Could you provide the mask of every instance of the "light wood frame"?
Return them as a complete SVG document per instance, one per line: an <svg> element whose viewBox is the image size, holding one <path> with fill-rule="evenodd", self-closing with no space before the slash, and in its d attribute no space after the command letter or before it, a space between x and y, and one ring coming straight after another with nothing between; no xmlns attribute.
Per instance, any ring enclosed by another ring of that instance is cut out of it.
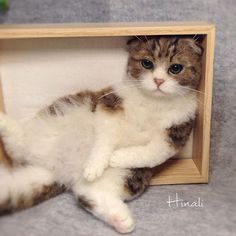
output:
<svg viewBox="0 0 236 236"><path fill-rule="evenodd" d="M199 88L199 98L200 104L197 118L193 136L193 146L192 159L173 159L156 168L156 174L151 183L152 185L161 184L203 183L208 183L208 177L209 156L210 138L210 133L212 93L213 66L215 31L215 26L211 24L202 22L176 22L154 23L112 23L102 24L98 23L92 24L74 24L20 25L4 25L0 26L0 43L2 39L54 38L79 37L121 36L146 35L204 35L204 40L203 45L204 49L202 79ZM2 90L0 87L0 110L4 111L4 106L2 94ZM6 159L2 148L0 148L0 159Z"/></svg>

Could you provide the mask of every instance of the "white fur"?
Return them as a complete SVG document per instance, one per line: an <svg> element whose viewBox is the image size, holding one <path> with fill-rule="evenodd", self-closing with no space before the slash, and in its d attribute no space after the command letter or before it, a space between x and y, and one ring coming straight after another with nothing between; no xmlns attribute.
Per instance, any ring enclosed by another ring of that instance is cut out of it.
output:
<svg viewBox="0 0 236 236"><path fill-rule="evenodd" d="M125 104L130 109L126 109L126 114L131 124L136 126L137 130L140 132L146 131L150 140L143 145L136 145L124 148L120 148L113 153L111 160L110 165L114 167L130 168L149 167L153 167L160 164L175 154L176 154L176 150L170 146L166 137L166 129L171 127L173 125L177 125L190 120L188 119L194 119L197 106L196 95L191 93L185 96L173 95L153 97L149 95L140 96L140 91L134 91L135 87L131 94L126 95ZM141 87L141 95L142 93L143 87Z"/></svg>
<svg viewBox="0 0 236 236"><path fill-rule="evenodd" d="M0 166L0 187L1 191L0 198L0 204L3 204L10 200L10 204L14 207L17 206L19 197L29 199L34 193L34 191L39 192L43 186L47 186L51 185L54 181L53 175L47 170L39 166L35 166L19 167L13 170L5 168L2 166Z"/></svg>
<svg viewBox="0 0 236 236"><path fill-rule="evenodd" d="M123 191L124 187L124 181L129 171L124 169L114 168L108 168L104 173L102 177L97 180L93 182L88 182L82 178L73 188L73 192L77 195L87 196L86 197L94 206L92 213L96 216L103 220L114 227L118 232L122 233L126 233L131 232L134 228L134 221L131 213L127 205L122 201L128 198Z"/></svg>
<svg viewBox="0 0 236 236"><path fill-rule="evenodd" d="M127 197L123 189L124 180L129 172L127 169L107 168L110 162L111 166L124 168L147 167L152 167L161 163L175 154L175 150L168 145L165 135L166 129L175 124L180 124L194 118L196 109L196 96L190 93L183 97L175 94L168 96L155 96L155 92L146 92L151 85L143 83L142 88L129 82L124 82L114 88L116 93L123 98L124 112L111 115L99 108L94 114L89 109L89 105L80 105L74 104L74 107L69 109L62 104L60 109L64 109L65 115L56 117L40 115L21 125L11 119L4 114L0 114L0 132L7 152L15 162L24 163L35 167L27 167L23 170L19 169L14 174L0 169L0 189L4 189L0 196L0 205L11 194L13 203L21 188L25 195L30 195L30 189L33 185L50 183L52 180L71 187L76 195L84 195L94 203L96 207L93 213L101 218L123 233L133 231L134 223L131 214L123 201ZM95 180L93 183L88 181Z"/></svg>

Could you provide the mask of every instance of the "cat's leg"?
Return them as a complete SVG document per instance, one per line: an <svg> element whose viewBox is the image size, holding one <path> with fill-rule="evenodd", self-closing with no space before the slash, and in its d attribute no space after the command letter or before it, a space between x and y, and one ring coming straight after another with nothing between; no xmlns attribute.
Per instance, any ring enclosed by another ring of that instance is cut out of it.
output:
<svg viewBox="0 0 236 236"><path fill-rule="evenodd" d="M83 174L84 178L88 180L88 181L92 181L101 176L106 168L107 168L109 164L109 160L112 153L117 142L117 137L116 133L117 127L114 125L119 122L115 122L115 118L107 117L100 118L101 121L98 121L96 127L94 144L90 154L87 159L84 166L84 170Z"/></svg>
<svg viewBox="0 0 236 236"><path fill-rule="evenodd" d="M73 191L77 200L81 206L94 215L116 229L119 233L128 233L134 230L135 224L131 213L128 207L124 202L127 198L131 198L125 187L126 183L127 176L130 174L128 170L118 170L112 171L110 167L104 173L102 177L93 182L89 182L85 181L81 183L74 186Z"/></svg>
<svg viewBox="0 0 236 236"><path fill-rule="evenodd" d="M159 135L146 145L140 146L134 146L125 148L121 148L114 151L110 159L110 163L109 163L111 167L130 168L140 168L147 167L151 168L161 164L162 163L173 156L177 153L177 149L173 146L167 141L165 136L163 136Z"/></svg>
<svg viewBox="0 0 236 236"><path fill-rule="evenodd" d="M90 154L84 166L84 170L83 174L85 179L86 178L88 181L92 181L101 176L107 167L109 163L109 159L111 155L112 151L112 143L109 144L109 141L106 142L106 134L97 136L97 141L95 142Z"/></svg>
<svg viewBox="0 0 236 236"><path fill-rule="evenodd" d="M90 212L95 216L104 221L111 226L115 228L115 230L119 232L120 233L128 233L133 231L135 226L133 218L131 213L127 205L120 199L116 196L109 194L106 192L101 192L89 190L88 189L86 195L87 196L78 194L77 199L80 205L81 206L85 209Z"/></svg>
<svg viewBox="0 0 236 236"><path fill-rule="evenodd" d="M20 124L5 114L0 112L0 135L4 145L4 147L7 153L11 158L11 159L19 161L23 158L24 146L23 139L24 133L23 129Z"/></svg>
<svg viewBox="0 0 236 236"><path fill-rule="evenodd" d="M36 204L48 199L60 193L63 189L61 186L56 184L53 175L47 170L43 168L34 166L25 166L13 168L8 168L3 165L0 165L0 214L2 214L10 212L24 208L29 207Z"/></svg>

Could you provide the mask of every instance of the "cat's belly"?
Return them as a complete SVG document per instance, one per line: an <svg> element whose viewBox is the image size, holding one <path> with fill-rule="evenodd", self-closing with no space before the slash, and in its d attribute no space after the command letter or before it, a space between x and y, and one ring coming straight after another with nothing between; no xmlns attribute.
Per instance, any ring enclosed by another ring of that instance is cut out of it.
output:
<svg viewBox="0 0 236 236"><path fill-rule="evenodd" d="M47 120L35 120L26 125L26 136L27 150L25 155L29 163L45 167L57 173L70 173L76 169L79 171L82 167L84 160L88 155L94 142L94 124L93 115L85 110L80 110L77 115L76 113L64 117Z"/></svg>

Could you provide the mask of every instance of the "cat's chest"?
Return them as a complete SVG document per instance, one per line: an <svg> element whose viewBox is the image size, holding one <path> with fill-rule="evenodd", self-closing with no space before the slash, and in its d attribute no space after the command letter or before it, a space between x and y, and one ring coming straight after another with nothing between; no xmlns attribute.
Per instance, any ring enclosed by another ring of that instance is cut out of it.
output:
<svg viewBox="0 0 236 236"><path fill-rule="evenodd" d="M172 120L170 116L170 112L168 110L161 108L145 106L139 106L135 112L131 114L130 114L133 125L134 124L142 130L147 131L151 131L154 129L164 129L167 124L168 123Z"/></svg>
<svg viewBox="0 0 236 236"><path fill-rule="evenodd" d="M195 111L195 107L188 104L182 103L178 101L163 102L150 103L141 102L137 106L133 107L127 107L127 113L126 111L127 116L126 118L129 123L135 126L142 131L146 131L152 133L159 131L163 131L175 124L179 124L188 120L192 116L194 115Z"/></svg>

